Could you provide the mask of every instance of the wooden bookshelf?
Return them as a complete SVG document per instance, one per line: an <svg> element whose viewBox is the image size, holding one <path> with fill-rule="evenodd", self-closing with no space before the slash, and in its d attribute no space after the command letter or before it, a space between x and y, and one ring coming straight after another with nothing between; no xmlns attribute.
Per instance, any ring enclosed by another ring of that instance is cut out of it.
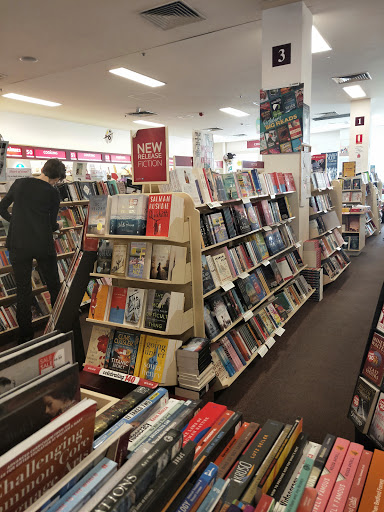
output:
<svg viewBox="0 0 384 512"><path fill-rule="evenodd" d="M283 197L283 196L295 193L295 191L287 191L287 192L272 194L265 194L252 196L248 196L240 198L223 201L215 201L210 203L206 203L199 205L194 206L200 210L205 210L209 211L213 209L219 209L222 207L226 207L235 204L243 203L248 201L255 202L258 200L273 200L279 197Z"/></svg>
<svg viewBox="0 0 384 512"><path fill-rule="evenodd" d="M90 200L78 200L76 201L61 201L60 204L61 207L66 207L80 205L88 205L89 201Z"/></svg>
<svg viewBox="0 0 384 512"><path fill-rule="evenodd" d="M309 299L315 292L317 290L313 289L307 296L302 303L298 306L289 314L287 318L279 327L275 332L271 334L270 338L264 343L253 353L251 357L244 366L231 377L221 382L218 377L213 387L214 391L218 391L227 388L233 384L233 383L243 372L257 357L257 356L264 357L272 347L276 341L274 337L279 329L283 328L289 321L297 312Z"/></svg>
<svg viewBox="0 0 384 512"><path fill-rule="evenodd" d="M37 325L42 322L46 321L49 319L50 315L44 315L44 316L34 319L32 322L33 325ZM16 326L2 331L0 331L0 336L6 333L14 332L18 330L20 326Z"/></svg>
<svg viewBox="0 0 384 512"><path fill-rule="evenodd" d="M0 305L3 305L17 301L16 300L17 296L16 294L12 294L5 297L0 298ZM37 295L46 291L47 291L47 286L41 286L43 287L38 287L34 289L32 289L32 296Z"/></svg>
<svg viewBox="0 0 384 512"><path fill-rule="evenodd" d="M340 272L331 278L327 275L325 273L323 277L324 281L324 285L328 284L335 281L349 266L352 263L350 262L346 264L346 265Z"/></svg>

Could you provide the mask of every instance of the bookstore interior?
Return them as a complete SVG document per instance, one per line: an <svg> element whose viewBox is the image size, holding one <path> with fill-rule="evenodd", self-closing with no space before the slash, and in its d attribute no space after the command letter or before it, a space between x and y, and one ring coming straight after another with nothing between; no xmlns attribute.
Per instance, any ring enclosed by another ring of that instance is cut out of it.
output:
<svg viewBox="0 0 384 512"><path fill-rule="evenodd" d="M0 512L113 511L154 512L384 512L384 402L383 165L380 151L384 138L383 1L338 0L334 9L324 2L240 0L153 2L67 2L65 7L22 1L2 6L3 26L0 49L0 214L0 271ZM55 301L41 253L31 252L31 284L16 255L15 233L36 222L36 230L50 224L60 289ZM44 208L31 193L16 194L17 184L43 179L55 187L58 209ZM31 308L33 339L22 337L21 303ZM46 162L62 167L62 179L47 180ZM363 36L362 25L370 27L370 39Z"/></svg>

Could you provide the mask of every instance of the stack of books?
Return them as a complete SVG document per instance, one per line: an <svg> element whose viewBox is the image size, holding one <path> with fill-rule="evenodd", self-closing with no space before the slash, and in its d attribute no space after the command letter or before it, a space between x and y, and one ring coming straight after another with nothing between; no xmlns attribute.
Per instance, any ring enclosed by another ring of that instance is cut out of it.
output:
<svg viewBox="0 0 384 512"><path fill-rule="evenodd" d="M179 386L175 388L175 395L186 398L197 399L201 398L211 387L216 377L212 361L210 346L210 341L206 338L192 338L185 345L176 351L176 356L178 375L178 380Z"/></svg>

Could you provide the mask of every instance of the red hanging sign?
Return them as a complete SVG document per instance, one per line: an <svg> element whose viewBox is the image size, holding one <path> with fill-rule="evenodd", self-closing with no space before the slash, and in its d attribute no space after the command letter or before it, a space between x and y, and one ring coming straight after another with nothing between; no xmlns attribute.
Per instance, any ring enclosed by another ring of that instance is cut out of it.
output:
<svg viewBox="0 0 384 512"><path fill-rule="evenodd" d="M252 141L247 141L247 149L260 148L260 140L250 140Z"/></svg>
<svg viewBox="0 0 384 512"><path fill-rule="evenodd" d="M133 178L132 183L136 184L149 183L153 184L160 183L168 183L169 164L168 155L168 136L166 127L161 127L157 128L141 129L131 136L132 158L132 172Z"/></svg>

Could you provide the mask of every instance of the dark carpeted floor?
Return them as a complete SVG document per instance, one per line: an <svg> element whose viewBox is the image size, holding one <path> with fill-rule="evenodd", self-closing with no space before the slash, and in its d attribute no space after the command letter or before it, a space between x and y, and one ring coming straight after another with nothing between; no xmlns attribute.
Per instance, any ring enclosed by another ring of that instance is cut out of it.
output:
<svg viewBox="0 0 384 512"><path fill-rule="evenodd" d="M368 238L366 246L360 256L352 258L352 265L334 282L324 288L324 298L320 303L310 302L304 305L286 326L286 331L263 359L258 358L229 388L217 394L214 401L227 405L230 409L242 411L246 420L263 423L269 418L292 424L297 415L304 417L304 428L312 441L321 442L327 432L354 439L354 426L346 417L384 276L384 249L383 234Z"/></svg>

